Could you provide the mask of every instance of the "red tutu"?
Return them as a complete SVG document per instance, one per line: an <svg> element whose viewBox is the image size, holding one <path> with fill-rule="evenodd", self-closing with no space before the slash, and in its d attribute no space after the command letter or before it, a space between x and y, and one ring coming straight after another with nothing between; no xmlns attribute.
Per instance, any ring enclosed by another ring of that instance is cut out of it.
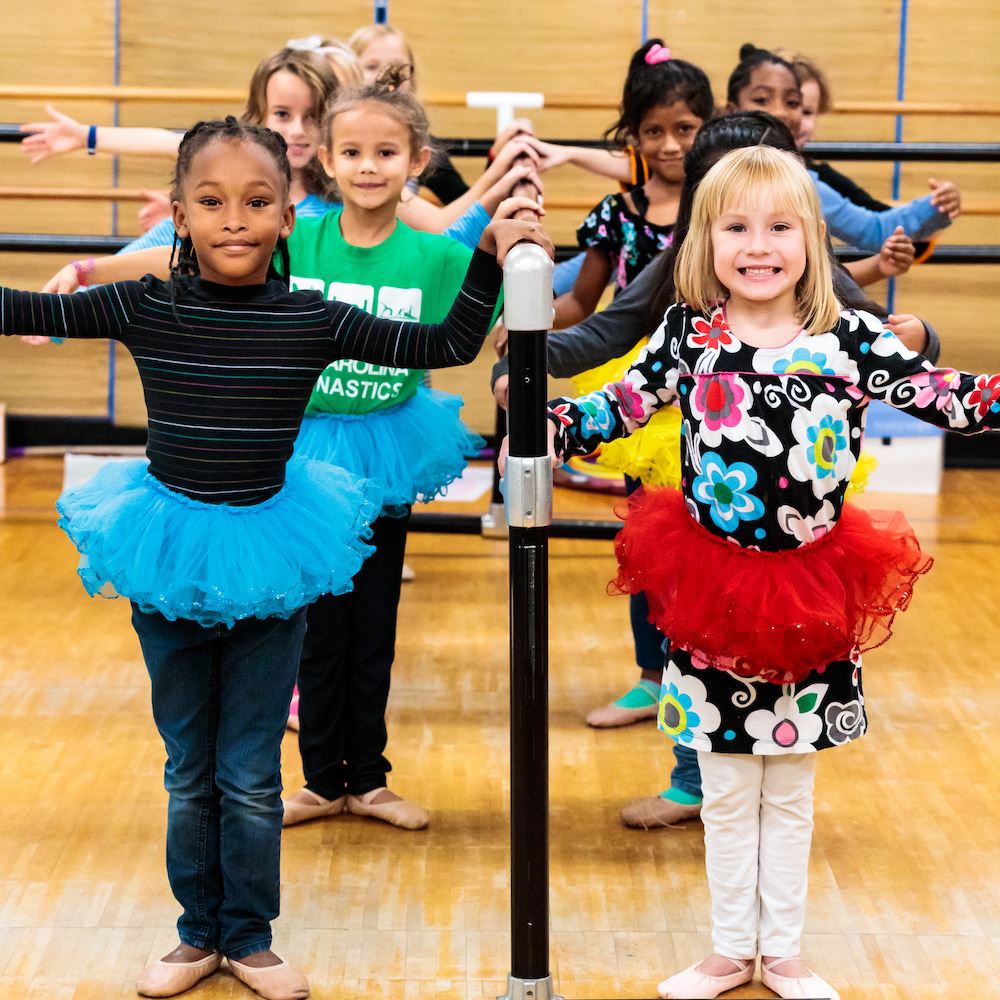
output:
<svg viewBox="0 0 1000 1000"><path fill-rule="evenodd" d="M837 524L824 537L795 549L768 552L745 548L710 533L692 518L678 490L645 488L629 497L626 519L615 544L620 571L609 592L646 594L651 620L674 646L688 651L708 665L777 683L800 682L809 672L887 642L896 613L908 605L916 578L929 570L934 560L922 552L914 533L901 512L868 512L847 504Z"/></svg>

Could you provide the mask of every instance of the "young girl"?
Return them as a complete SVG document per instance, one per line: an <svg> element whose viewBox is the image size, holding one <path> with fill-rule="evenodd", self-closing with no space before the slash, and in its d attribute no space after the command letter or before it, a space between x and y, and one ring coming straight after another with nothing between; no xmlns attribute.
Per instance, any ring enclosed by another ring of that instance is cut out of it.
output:
<svg viewBox="0 0 1000 1000"><path fill-rule="evenodd" d="M931 182L932 194L884 211L873 211L854 204L810 172L819 195L825 221L831 234L849 244L875 253L899 226L912 239L925 238L948 226L958 213L957 190L949 182ZM747 43L740 48L740 60L730 76L727 87L728 109L763 110L785 122L795 135L799 130L802 114L802 96L798 79L791 63L772 52Z"/></svg>
<svg viewBox="0 0 1000 1000"><path fill-rule="evenodd" d="M620 589L644 592L669 646L660 699L658 724L674 741L697 750L702 773L707 867L712 898L713 956L659 984L662 997L710 998L753 979L756 955L762 955L762 981L782 997L837 997L837 993L799 960L806 894L815 752L861 738L867 727L860 654L888 639L894 615L908 604L916 578L931 566L901 514L873 517L844 503L844 492L861 448L866 401L876 397L936 424L965 433L1000 427L1000 409L992 402L1000 376L972 376L935 368L866 312L841 311L832 289L820 204L808 175L794 156L761 146L729 153L709 171L695 195L691 226L675 263L677 297L643 354L621 381L580 399L558 399L549 406L555 454L583 453L639 427L659 408L677 399L684 415L682 492L649 490L635 494L617 544Z"/></svg>
<svg viewBox="0 0 1000 1000"><path fill-rule="evenodd" d="M504 220L489 227L453 309L437 326L378 319L312 291L292 292L270 277L272 255L292 230L291 177L283 140L271 131L229 120L197 124L181 141L175 179L174 222L181 245L170 281L147 277L61 297L0 289L0 332L114 338L127 346L138 366L149 413L148 469L142 462L113 464L59 500L60 524L81 552L80 574L90 594L113 590L132 600L133 620L151 678L154 717L167 749L167 877L183 911L178 923L180 946L144 971L137 986L145 996L174 996L217 970L225 954L235 975L268 999L306 997L308 981L271 953L270 923L279 912L280 744L305 628L305 606L322 594L344 592L370 548L362 541L381 502L380 489L329 465L287 460L316 376L336 358L353 357L373 365L436 366L472 361L487 331L501 280L491 252L502 257L513 240L526 236L549 246L538 225ZM513 199L509 210L534 203Z"/></svg>
<svg viewBox="0 0 1000 1000"><path fill-rule="evenodd" d="M711 86L705 73L693 64L673 58L660 39L652 39L633 54L624 86L619 119L606 133L617 147L633 141L650 172L647 182L625 193L609 195L588 215L577 234L580 246L587 251L583 266L571 292L556 299L555 328L566 327L591 315L611 277L620 292L669 243L676 218L683 178L683 160L703 122L710 117L715 107Z"/></svg>
<svg viewBox="0 0 1000 1000"><path fill-rule="evenodd" d="M401 574L411 504L434 497L459 475L481 443L457 418L462 400L424 387L419 369L380 368L343 360L326 369L314 389L296 446L298 455L337 465L385 486L382 514L373 524L373 552L356 576L351 594L323 597L309 608L307 638L299 670L299 742L307 784L285 802L284 825L343 812L371 816L411 830L428 825L427 810L388 791L385 714L393 660ZM292 287L315 287L327 297L349 301L377 316L435 320L444 317L468 267L469 251L449 238L411 230L396 218L396 208L408 180L421 175L430 154L428 117L411 92L398 86L407 76L389 67L374 85L341 94L326 112L321 160L344 197L343 212L299 225L289 242Z"/></svg>

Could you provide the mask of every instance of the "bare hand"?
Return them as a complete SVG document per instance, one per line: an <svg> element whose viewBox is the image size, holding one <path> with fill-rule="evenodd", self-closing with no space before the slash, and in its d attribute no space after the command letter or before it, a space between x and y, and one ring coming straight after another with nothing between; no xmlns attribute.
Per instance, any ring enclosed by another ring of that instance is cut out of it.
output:
<svg viewBox="0 0 1000 1000"><path fill-rule="evenodd" d="M507 355L509 335L507 329L503 323L497 323L494 329L494 348L498 358L502 358Z"/></svg>
<svg viewBox="0 0 1000 1000"><path fill-rule="evenodd" d="M502 266L507 253L516 244L523 241L533 242L541 246L550 257L554 259L554 246L549 236L539 222L513 219L512 215L523 210L529 210L539 216L544 215L544 209L537 202L527 198L509 198L500 205L493 219L484 231L479 243L480 249L496 256L498 264Z"/></svg>
<svg viewBox="0 0 1000 1000"><path fill-rule="evenodd" d="M541 173L564 164L570 161L571 155L570 147L564 146L543 141L533 136L528 136L523 139L524 143L530 146L538 156L538 168Z"/></svg>
<svg viewBox="0 0 1000 1000"><path fill-rule="evenodd" d="M903 344L908 348L918 353L922 353L926 350L928 338L923 322L916 316L909 314L892 314L887 319L886 324Z"/></svg>
<svg viewBox="0 0 1000 1000"><path fill-rule="evenodd" d="M64 267L45 283L41 290L44 293L53 293L62 294L74 292L80 287L78 274L76 268L70 263Z"/></svg>
<svg viewBox="0 0 1000 1000"><path fill-rule="evenodd" d="M946 215L953 221L958 217L961 211L961 198L960 191L952 181L939 181L931 177L928 182L932 192L931 203L941 212Z"/></svg>
<svg viewBox="0 0 1000 1000"><path fill-rule="evenodd" d="M31 164L38 164L51 157L68 153L85 147L86 143L88 128L69 116L58 111L52 106L46 103L45 110L54 121L30 123L21 125L19 131L29 133L21 142L22 152L29 156Z"/></svg>
<svg viewBox="0 0 1000 1000"><path fill-rule="evenodd" d="M159 222L172 215L172 201L166 192L144 189L140 192L147 202L138 210L138 220L142 233L146 232Z"/></svg>
<svg viewBox="0 0 1000 1000"><path fill-rule="evenodd" d="M490 169L495 171L506 172L513 166L516 161L522 158L529 160L534 164L538 163L540 159L539 155L529 143L527 137L523 139L515 139L505 144L496 157Z"/></svg>
<svg viewBox="0 0 1000 1000"><path fill-rule="evenodd" d="M515 118L497 134L490 150L491 155L494 160L508 142L523 135L533 135L533 124L528 118Z"/></svg>
<svg viewBox="0 0 1000 1000"><path fill-rule="evenodd" d="M556 426L552 421L546 418L548 447L547 453L553 469L563 464L555 449ZM509 436L505 435L498 451L497 464L501 477L505 474L506 466L509 455Z"/></svg>
<svg viewBox="0 0 1000 1000"><path fill-rule="evenodd" d="M506 411L508 409L509 391L509 375L504 374L498 377L493 388L494 396L498 405Z"/></svg>
<svg viewBox="0 0 1000 1000"><path fill-rule="evenodd" d="M878 268L881 274L886 277L893 277L905 274L912 266L915 256L915 249L914 245L901 226L898 226L882 245L878 259Z"/></svg>

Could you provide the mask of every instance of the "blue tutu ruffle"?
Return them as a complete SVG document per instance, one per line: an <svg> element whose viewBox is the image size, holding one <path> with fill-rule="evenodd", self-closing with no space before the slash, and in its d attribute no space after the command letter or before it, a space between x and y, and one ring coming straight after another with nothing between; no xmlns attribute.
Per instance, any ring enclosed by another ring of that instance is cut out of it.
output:
<svg viewBox="0 0 1000 1000"><path fill-rule="evenodd" d="M373 548L364 540L371 536L370 522L378 515L382 498L379 484L359 480L345 470L318 463L293 460L287 465L285 485L277 495L258 505L242 507L201 503L170 489L153 477L142 460L108 463L84 485L66 491L58 500L59 523L81 554L78 572L89 594L113 597L119 594L135 602L144 611L195 621L204 626L231 625L243 618L287 617L324 594L350 591L353 577Z"/></svg>
<svg viewBox="0 0 1000 1000"><path fill-rule="evenodd" d="M384 486L383 515L400 516L416 501L426 502L446 492L447 485L462 475L469 457L474 457L484 443L482 438L468 430L460 420L461 397L419 386L413 396L397 406L363 415L311 414L304 419L295 445L295 456L343 467L361 478L374 480Z"/></svg>

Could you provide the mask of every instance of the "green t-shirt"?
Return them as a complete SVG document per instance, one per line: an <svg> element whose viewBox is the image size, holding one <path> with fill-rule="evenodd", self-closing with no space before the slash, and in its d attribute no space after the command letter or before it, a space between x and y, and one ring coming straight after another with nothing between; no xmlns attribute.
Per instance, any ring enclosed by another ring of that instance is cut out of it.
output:
<svg viewBox="0 0 1000 1000"><path fill-rule="evenodd" d="M471 250L449 237L412 230L400 221L387 239L373 248L354 247L345 242L340 230L340 212L329 212L323 216L298 220L289 241L292 290L317 289L329 299L350 303L376 316L431 323L443 321L459 292L471 257ZM422 370L398 369L343 358L328 367L318 378L305 413L363 414L388 408L411 398L423 378Z"/></svg>

